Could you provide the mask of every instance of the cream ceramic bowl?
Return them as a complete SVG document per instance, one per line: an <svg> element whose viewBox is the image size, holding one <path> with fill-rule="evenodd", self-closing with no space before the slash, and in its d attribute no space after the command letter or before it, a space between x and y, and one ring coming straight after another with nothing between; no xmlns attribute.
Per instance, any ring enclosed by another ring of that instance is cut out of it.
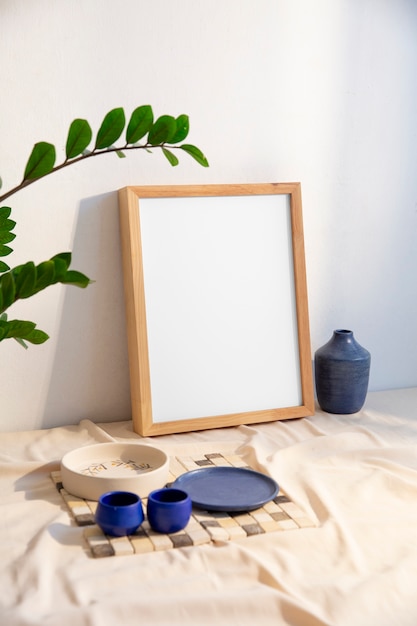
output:
<svg viewBox="0 0 417 626"><path fill-rule="evenodd" d="M146 444L102 443L75 449L64 456L61 461L61 480L66 491L75 496L97 501L102 494L111 491L129 491L146 498L151 491L164 487L168 480L169 466L169 458L162 450Z"/></svg>

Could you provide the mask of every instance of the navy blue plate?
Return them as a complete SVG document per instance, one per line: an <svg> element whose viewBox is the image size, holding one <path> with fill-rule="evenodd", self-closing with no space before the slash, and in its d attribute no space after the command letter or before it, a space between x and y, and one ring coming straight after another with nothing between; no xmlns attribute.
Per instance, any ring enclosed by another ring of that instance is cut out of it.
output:
<svg viewBox="0 0 417 626"><path fill-rule="evenodd" d="M261 507L278 495L279 486L271 477L250 469L222 466L214 467L197 469L187 472L176 479L172 486L188 492L194 506L207 510L228 512L251 511Z"/></svg>

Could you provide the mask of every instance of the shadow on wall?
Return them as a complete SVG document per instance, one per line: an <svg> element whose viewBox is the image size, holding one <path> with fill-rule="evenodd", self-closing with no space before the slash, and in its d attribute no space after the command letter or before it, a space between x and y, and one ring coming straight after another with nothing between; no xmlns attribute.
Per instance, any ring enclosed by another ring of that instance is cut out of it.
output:
<svg viewBox="0 0 417 626"><path fill-rule="evenodd" d="M48 393L45 404L42 428L52 427L58 414L69 424L76 424L82 419L90 419L95 422L105 422L131 419L130 395L121 252L120 243L117 191L81 200L73 247L73 267L87 274L94 282L85 289L70 287L65 288L61 323Z"/></svg>

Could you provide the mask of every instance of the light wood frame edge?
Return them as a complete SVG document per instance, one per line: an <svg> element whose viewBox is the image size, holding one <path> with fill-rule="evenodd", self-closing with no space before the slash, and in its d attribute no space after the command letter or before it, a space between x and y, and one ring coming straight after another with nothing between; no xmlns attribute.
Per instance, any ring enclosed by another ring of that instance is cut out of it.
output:
<svg viewBox="0 0 417 626"><path fill-rule="evenodd" d="M119 190L120 231L121 236L130 379L133 429L142 436L151 436L289 419L308 416L314 413L314 399L305 260L301 191L301 183L287 183L153 186L130 186ZM287 194L290 198L294 276L302 400L302 404L296 406L157 423L153 423L147 334L146 315L138 202L142 198L163 197L260 195Z"/></svg>

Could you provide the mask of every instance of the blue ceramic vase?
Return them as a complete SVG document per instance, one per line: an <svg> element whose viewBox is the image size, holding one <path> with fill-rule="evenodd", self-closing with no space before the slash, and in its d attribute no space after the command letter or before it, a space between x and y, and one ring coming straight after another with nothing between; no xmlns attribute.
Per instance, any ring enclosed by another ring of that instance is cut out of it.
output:
<svg viewBox="0 0 417 626"><path fill-rule="evenodd" d="M369 352L358 343L350 330L335 330L331 339L315 352L315 382L318 403L323 411L336 414L351 414L360 410L364 404L368 388L371 356Z"/></svg>

